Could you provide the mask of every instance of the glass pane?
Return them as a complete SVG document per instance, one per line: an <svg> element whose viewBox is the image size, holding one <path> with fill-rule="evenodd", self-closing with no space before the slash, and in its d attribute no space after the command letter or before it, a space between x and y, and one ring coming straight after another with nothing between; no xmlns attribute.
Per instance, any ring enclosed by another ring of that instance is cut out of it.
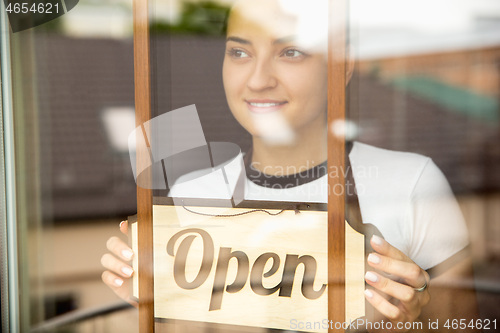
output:
<svg viewBox="0 0 500 333"><path fill-rule="evenodd" d="M500 4L495 0L427 1L418 2L351 0L349 6L347 120L326 124L327 97L337 86L327 86L327 16L326 1L265 0L215 1L151 0L151 42L152 122L144 125L143 146L151 145L156 217L163 208L176 215L175 225L154 230L164 258L172 261L182 246L194 269L185 275L186 290L193 287L203 262L202 255L202 231L181 236L168 248L167 243L182 229L205 228L215 245L201 305L225 308L233 306L240 288L259 300L242 304L249 309L268 297L282 302L289 295L303 299L326 297L323 260L307 251L325 247L327 178L344 174L347 187L333 195L346 195L348 220L374 226L385 240L433 276L423 294L429 293L432 301L422 308L421 322L441 331L454 330L453 320L467 319L468 327L488 324L492 331L498 324L500 237L499 119L500 83ZM16 226L19 262L7 264L18 274L21 331L40 329L81 332L138 332L138 314L103 282L101 258L112 235L127 243L128 237L119 231L119 222L136 213L136 184L142 184L129 149L129 135L135 131L132 0L57 1L67 13L30 29L0 32L10 40L10 68L2 67L2 95L2 115L5 121L6 99L11 96L13 123L3 125L13 133L14 145L12 182L15 186ZM258 316L223 317L228 332L262 324L258 320L273 322L269 327L293 330L325 331L326 307L301 320L300 302L291 304L288 318L263 305ZM346 139L346 167L326 168L327 131ZM181 321L171 324L186 331L223 329L178 307ZM116 266L116 278L108 274L108 284L124 283L120 289L123 299L129 296L126 266ZM283 249L273 237L292 226L303 227L297 239L282 236L294 245ZM467 257L473 262L474 276L459 272L457 264ZM314 269L306 254L317 260L316 274L309 285L304 269ZM376 285L357 275L359 289L377 290ZM361 296L357 309L370 309L370 292ZM424 284L406 280L402 289L411 292ZM283 280L285 267L296 270L292 282ZM363 268L375 272L373 255ZM215 275L227 272L226 279L216 285ZM229 224L241 217L255 224ZM312 216L320 216L319 236ZM157 280L155 285L159 294L166 283ZM8 51L3 43L2 66ZM387 319L370 316L369 323ZM366 255L376 251L367 245ZM312 246L301 243L312 238ZM469 321L476 316L484 321Z"/></svg>
<svg viewBox="0 0 500 333"><path fill-rule="evenodd" d="M16 32L10 31L15 148L17 219L19 254L19 267L21 331L28 332L31 328L42 327L46 321L75 311L101 308L109 310L109 306L124 303L101 281L102 267L99 259L106 251L106 240L113 235L119 236L118 223L136 211L136 188L131 169L127 143L128 135L134 127L133 45L132 40L132 2L124 2L120 5L108 1L65 1L68 13L30 29ZM107 324L98 310L95 315L99 319L87 319L88 324L70 331L81 332L106 332L114 320L114 329L124 332L137 330L137 317L134 310L130 313L120 313L120 320L110 319ZM9 31L2 31L2 40Z"/></svg>
<svg viewBox="0 0 500 333"><path fill-rule="evenodd" d="M269 329L291 330L290 321L312 318L317 322L327 317L326 213L327 191L326 163L327 153L327 59L328 1L310 5L304 2L260 1L219 2L155 1L151 32L153 108L154 118L143 126L152 151L155 204L153 209L155 257L155 314L158 330L263 331Z"/></svg>
<svg viewBox="0 0 500 333"><path fill-rule="evenodd" d="M355 126L358 141L384 149L414 153L420 155L406 155L405 160L412 165L402 163L391 176L394 180L411 167L418 168L419 163L425 162L421 177L427 176L429 181L423 190L425 178L415 179L416 187L410 197L421 204L403 218L414 222L413 231L402 233L398 246L407 253L416 254L418 247L423 251L431 239L447 246L427 253L427 258L416 256L414 260L426 269L447 266L441 263L470 242L469 253L474 263L475 277L436 278L431 293L433 299L440 299L441 306L428 316L433 320L439 317L441 324L453 319L472 318L477 297L479 313L483 319L496 320L500 315L494 304L498 303L498 270L499 250L498 213L500 184L497 171L499 164L497 144L500 132L499 81L500 40L498 36L500 7L497 1L422 2L374 1L355 0L351 2L351 47L356 63L356 69L350 84L349 97L349 112ZM461 209L455 215L447 204L451 197L440 172L446 177ZM396 189L401 196L405 185L400 183ZM434 177L428 174L430 166L437 171ZM458 310L455 302L468 305ZM462 220L467 224L468 232L464 233ZM419 228L428 229L417 234ZM475 281L476 298L473 293Z"/></svg>

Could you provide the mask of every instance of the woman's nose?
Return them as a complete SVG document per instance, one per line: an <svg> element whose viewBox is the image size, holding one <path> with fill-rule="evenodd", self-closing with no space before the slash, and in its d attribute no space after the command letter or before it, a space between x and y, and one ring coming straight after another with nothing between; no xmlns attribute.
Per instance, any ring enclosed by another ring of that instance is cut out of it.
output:
<svg viewBox="0 0 500 333"><path fill-rule="evenodd" d="M249 78L247 84L248 88L252 90L257 91L269 89L276 87L278 81L271 61L266 59L266 60L257 61Z"/></svg>

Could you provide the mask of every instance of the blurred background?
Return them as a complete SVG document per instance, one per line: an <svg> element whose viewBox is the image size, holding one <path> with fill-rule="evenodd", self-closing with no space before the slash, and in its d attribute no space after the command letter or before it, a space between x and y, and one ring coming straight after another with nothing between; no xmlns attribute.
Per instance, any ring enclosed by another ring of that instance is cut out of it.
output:
<svg viewBox="0 0 500 333"><path fill-rule="evenodd" d="M19 265L20 315L23 332L75 310L101 314L75 324L50 327L50 331L73 332L134 332L138 331L136 310L128 308L101 282L100 256L105 253L105 241L112 235L119 236L118 223L136 212L136 190L128 153L128 134L135 128L132 23L132 0L81 0L75 8L61 17L35 28L9 35L10 50L2 49L2 75L12 95L16 216ZM431 157L448 178L468 223L476 274L475 281L464 281L465 286L476 285L482 318L500 319L500 127L500 3L496 0L452 0L411 2L391 0L351 0L349 13L351 54L356 60L356 69L348 90L348 113L358 132L356 140L387 149L416 152ZM250 146L250 138L229 114L222 85L221 70L224 51L224 21L231 1L152 0L151 51L154 115L196 103L207 141L233 141L245 150ZM7 285L6 275L2 274L2 296ZM4 67L6 57L10 57L10 67Z"/></svg>

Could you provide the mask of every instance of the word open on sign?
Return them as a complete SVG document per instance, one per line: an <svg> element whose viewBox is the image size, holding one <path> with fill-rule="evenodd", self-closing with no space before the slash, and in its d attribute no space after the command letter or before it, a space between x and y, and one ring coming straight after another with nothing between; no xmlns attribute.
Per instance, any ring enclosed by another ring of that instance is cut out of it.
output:
<svg viewBox="0 0 500 333"><path fill-rule="evenodd" d="M243 251L234 251L229 247L220 247L216 265L210 302L209 311L221 309L222 299L224 291L231 293L236 293L242 290L250 276L250 287L255 294L263 296L270 295L278 291L280 297L291 297L293 286L298 265L304 264L301 292L303 296L312 300L319 298L324 292L327 284L323 284L317 291L314 287L317 271L317 261L312 255L306 255L286 254L281 280L277 285L270 287L264 287L263 278L269 277L277 273L281 260L278 254L273 252L266 252L258 256L250 267L249 256ZM191 228L177 232L168 242L166 248L169 255L174 257L173 276L176 283L181 288L189 290L198 288L209 278L214 262L214 241L207 231L195 228ZM202 238L203 248L201 266L194 280L188 281L186 274L186 264L192 243L198 237ZM236 277L232 283L227 284L227 278L230 259L237 259ZM271 267L264 273L267 262L271 262ZM178 243L177 252L173 249Z"/></svg>

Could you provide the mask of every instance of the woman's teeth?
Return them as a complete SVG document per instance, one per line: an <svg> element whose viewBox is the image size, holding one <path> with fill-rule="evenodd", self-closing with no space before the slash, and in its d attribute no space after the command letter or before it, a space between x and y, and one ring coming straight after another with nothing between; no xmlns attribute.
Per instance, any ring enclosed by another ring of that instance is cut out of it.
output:
<svg viewBox="0 0 500 333"><path fill-rule="evenodd" d="M259 107L271 107L278 106L284 104L283 102L278 102L280 103L248 103L252 106Z"/></svg>

